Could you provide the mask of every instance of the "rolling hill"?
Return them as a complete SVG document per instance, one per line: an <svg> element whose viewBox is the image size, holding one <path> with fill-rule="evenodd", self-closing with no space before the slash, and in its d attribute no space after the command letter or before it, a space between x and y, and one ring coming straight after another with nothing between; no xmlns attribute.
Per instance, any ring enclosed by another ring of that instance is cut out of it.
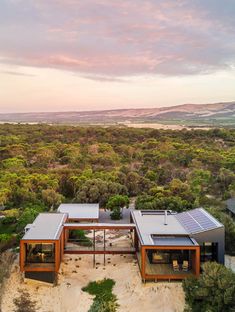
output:
<svg viewBox="0 0 235 312"><path fill-rule="evenodd" d="M74 124L105 124L128 123L152 123L175 124L198 126L212 126L219 125L235 126L235 101L231 102L227 102L211 104L185 104L176 106L155 108L131 109L121 109L97 111L87 111L57 112L23 113L4 113L0 114L0 122L3 123L7 122L22 123L31 123Z"/></svg>

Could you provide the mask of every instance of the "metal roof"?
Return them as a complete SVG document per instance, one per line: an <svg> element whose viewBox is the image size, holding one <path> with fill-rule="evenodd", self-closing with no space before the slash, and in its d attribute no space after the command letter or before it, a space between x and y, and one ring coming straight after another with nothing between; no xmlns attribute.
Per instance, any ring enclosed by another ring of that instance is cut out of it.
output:
<svg viewBox="0 0 235 312"><path fill-rule="evenodd" d="M59 213L40 213L35 220L30 226L30 227L22 239L25 240L55 240L59 238L62 228L63 224L66 220L68 215L67 214Z"/></svg>
<svg viewBox="0 0 235 312"><path fill-rule="evenodd" d="M226 201L227 209L235 215L235 198L231 198Z"/></svg>
<svg viewBox="0 0 235 312"><path fill-rule="evenodd" d="M133 229L137 226L135 224L127 223L97 223L91 222L93 223L64 223L63 225L65 228L76 229L114 229L112 228L119 229Z"/></svg>
<svg viewBox="0 0 235 312"><path fill-rule="evenodd" d="M69 217L69 219L98 219L99 217L99 205L98 203L92 204L86 204L88 203L80 204L75 203L73 204L61 204L58 209L57 211L63 213L68 213Z"/></svg>
<svg viewBox="0 0 235 312"><path fill-rule="evenodd" d="M219 227L223 227L223 225L205 210L202 208L197 208L192 210L180 213L176 215L176 218L186 230L189 234L199 233L218 228Z"/></svg>
<svg viewBox="0 0 235 312"><path fill-rule="evenodd" d="M179 214L168 211L166 222L167 223L165 226L165 220L164 211L145 211L136 210L132 212L133 221L136 223L136 227L140 238L143 245L151 245L155 244L152 237L157 236L189 236L196 233L204 232L224 226L205 210L202 208L197 208L186 212L178 213Z"/></svg>
<svg viewBox="0 0 235 312"><path fill-rule="evenodd" d="M152 239L154 243L154 245L159 246L193 246L198 245L195 240L189 237L184 236L186 237L168 236L160 236L152 235Z"/></svg>
<svg viewBox="0 0 235 312"><path fill-rule="evenodd" d="M164 210L163 214L155 213L153 210L152 214L146 213L144 211L136 210L132 212L133 219L136 224L138 233L143 245L154 245L151 235L188 235L188 233L185 229L177 219L175 214L167 214L167 225L164 224L165 222Z"/></svg>

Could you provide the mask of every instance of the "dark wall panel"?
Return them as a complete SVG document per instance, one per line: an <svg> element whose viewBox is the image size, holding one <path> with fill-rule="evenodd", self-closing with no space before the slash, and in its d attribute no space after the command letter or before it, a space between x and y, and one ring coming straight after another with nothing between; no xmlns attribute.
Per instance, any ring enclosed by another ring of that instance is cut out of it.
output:
<svg viewBox="0 0 235 312"><path fill-rule="evenodd" d="M25 278L27 278L44 282L50 283L54 283L56 280L56 273L54 272L25 272Z"/></svg>

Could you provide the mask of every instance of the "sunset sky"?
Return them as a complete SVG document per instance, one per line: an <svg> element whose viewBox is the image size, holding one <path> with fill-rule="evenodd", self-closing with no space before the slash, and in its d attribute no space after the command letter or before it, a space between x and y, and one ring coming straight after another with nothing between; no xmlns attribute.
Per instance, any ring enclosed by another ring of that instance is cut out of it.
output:
<svg viewBox="0 0 235 312"><path fill-rule="evenodd" d="M95 110L106 109L168 106L187 103L209 103L235 100L235 0L87 0L0 0L0 112Z"/></svg>

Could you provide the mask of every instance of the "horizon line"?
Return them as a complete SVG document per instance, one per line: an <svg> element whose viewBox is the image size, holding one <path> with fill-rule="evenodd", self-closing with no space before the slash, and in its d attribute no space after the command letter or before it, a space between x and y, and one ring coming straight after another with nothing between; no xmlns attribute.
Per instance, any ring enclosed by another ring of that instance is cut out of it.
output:
<svg viewBox="0 0 235 312"><path fill-rule="evenodd" d="M119 111L138 110L143 110L160 109L164 109L178 107L188 105L211 105L231 103L235 103L235 100L231 100L233 101L222 101L210 103L189 103L179 104L168 106L151 107L131 108L115 108L111 109L83 110L78 110L52 111L36 111L16 112L1 112L0 110L0 115L11 114L37 114L35 113L42 114L61 113L83 113L100 112Z"/></svg>

